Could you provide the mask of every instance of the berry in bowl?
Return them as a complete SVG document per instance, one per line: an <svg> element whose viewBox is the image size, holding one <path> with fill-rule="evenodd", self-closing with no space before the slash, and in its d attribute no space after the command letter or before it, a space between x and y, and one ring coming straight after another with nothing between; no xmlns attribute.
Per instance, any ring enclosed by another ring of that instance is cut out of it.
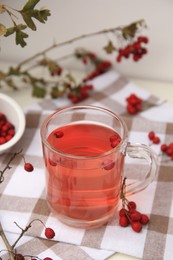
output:
<svg viewBox="0 0 173 260"><path fill-rule="evenodd" d="M11 148L19 141L23 134L25 129L25 124L26 124L25 120L25 116L23 111L17 102L13 99L7 95L5 94L0 93L0 154L7 152L10 148Z"/></svg>

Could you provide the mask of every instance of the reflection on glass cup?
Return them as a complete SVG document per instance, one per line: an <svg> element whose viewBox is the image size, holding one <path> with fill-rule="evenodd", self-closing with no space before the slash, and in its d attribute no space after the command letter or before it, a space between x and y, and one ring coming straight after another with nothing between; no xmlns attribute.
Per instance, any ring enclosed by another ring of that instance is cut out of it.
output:
<svg viewBox="0 0 173 260"><path fill-rule="evenodd" d="M128 195L133 194L142 190L150 184L155 176L157 165L156 155L149 146L138 144L132 144L128 142L128 132L125 122L117 115L111 111L100 107L86 105L84 106L72 106L57 111L46 118L41 127L41 135L46 172L46 190L48 203L53 212L55 212L60 221L70 226L89 229L98 227L105 224L113 218L119 201L123 175L124 161L126 155L133 158L145 159L149 165L149 169L142 179L129 186Z"/></svg>

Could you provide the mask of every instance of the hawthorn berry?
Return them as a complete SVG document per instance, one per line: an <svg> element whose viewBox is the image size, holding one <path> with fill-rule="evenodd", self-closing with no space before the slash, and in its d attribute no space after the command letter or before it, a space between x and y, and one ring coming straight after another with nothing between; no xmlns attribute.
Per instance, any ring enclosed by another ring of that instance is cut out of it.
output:
<svg viewBox="0 0 173 260"><path fill-rule="evenodd" d="M142 224L140 222L136 221L132 221L131 224L132 229L136 232L139 233L142 229Z"/></svg>
<svg viewBox="0 0 173 260"><path fill-rule="evenodd" d="M55 137L58 138L62 138L64 135L65 134L61 131L56 131L54 134Z"/></svg>
<svg viewBox="0 0 173 260"><path fill-rule="evenodd" d="M127 214L127 210L124 208L122 208L119 212L119 214L120 218L121 216L125 216Z"/></svg>
<svg viewBox="0 0 173 260"><path fill-rule="evenodd" d="M25 260L24 256L21 254L15 254L14 256L14 260Z"/></svg>
<svg viewBox="0 0 173 260"><path fill-rule="evenodd" d="M160 142L160 138L157 136L156 135L154 131L150 131L148 134L148 138L155 144L159 144Z"/></svg>
<svg viewBox="0 0 173 260"><path fill-rule="evenodd" d="M114 135L110 137L110 139L111 147L114 148L120 143L121 139L119 135L118 134L114 134Z"/></svg>
<svg viewBox="0 0 173 260"><path fill-rule="evenodd" d="M141 213L137 211L135 211L131 213L130 216L131 220L134 221L139 221L141 218Z"/></svg>
<svg viewBox="0 0 173 260"><path fill-rule="evenodd" d="M148 134L149 139L152 140L153 140L155 136L155 132L154 131L150 131Z"/></svg>
<svg viewBox="0 0 173 260"><path fill-rule="evenodd" d="M132 209L136 209L136 203L133 201L129 201L127 205L127 206L129 210Z"/></svg>
<svg viewBox="0 0 173 260"><path fill-rule="evenodd" d="M172 156L173 152L173 148L172 150L169 146L166 152L168 156Z"/></svg>
<svg viewBox="0 0 173 260"><path fill-rule="evenodd" d="M166 152L167 150L167 145L166 144L162 144L160 148L161 148L161 151Z"/></svg>
<svg viewBox="0 0 173 260"><path fill-rule="evenodd" d="M45 235L48 239L52 239L55 235L55 233L53 229L51 228L45 228Z"/></svg>
<svg viewBox="0 0 173 260"><path fill-rule="evenodd" d="M34 169L33 165L30 163L25 163L24 165L24 169L28 172L32 172Z"/></svg>
<svg viewBox="0 0 173 260"><path fill-rule="evenodd" d="M125 214L124 216L120 216L119 221L120 226L125 227L127 227L129 225L129 221L127 216Z"/></svg>
<svg viewBox="0 0 173 260"><path fill-rule="evenodd" d="M149 217L147 215L143 214L141 214L141 219L140 220L141 224L146 225L149 221Z"/></svg>
<svg viewBox="0 0 173 260"><path fill-rule="evenodd" d="M160 138L156 136L153 138L153 143L155 144L159 144L160 142Z"/></svg>
<svg viewBox="0 0 173 260"><path fill-rule="evenodd" d="M115 166L115 162L109 159L106 159L103 163L103 168L106 170L110 170Z"/></svg>

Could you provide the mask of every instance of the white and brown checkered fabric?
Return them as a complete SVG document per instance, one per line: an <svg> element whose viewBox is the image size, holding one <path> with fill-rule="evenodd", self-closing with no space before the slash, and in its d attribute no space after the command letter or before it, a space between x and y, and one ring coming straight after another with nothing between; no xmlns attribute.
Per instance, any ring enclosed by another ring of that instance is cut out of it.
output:
<svg viewBox="0 0 173 260"><path fill-rule="evenodd" d="M3 168L6 164L11 153L18 151L23 147L23 152L27 161L31 161L35 169L33 173L26 173L23 169L23 162L21 157L17 157L10 170L6 172L4 181L0 186L0 214L1 222L5 230L11 241L20 233L20 229L14 224L15 220L20 226L24 227L32 220L38 218L42 220L46 225L52 227L56 233L54 240L50 241L44 239L44 230L42 225L38 223L33 223L32 228L28 230L27 235L20 242L17 249L22 253L30 255L38 255L41 259L47 256L51 257L55 260L62 259L70 259L74 260L89 259L104 259L116 252L124 253L136 257L148 260L171 260L173 255L173 161L166 161L164 156L159 156L158 161L159 165L157 175L153 182L148 188L130 198L137 202L139 210L150 216L150 223L138 234L132 231L130 227L123 228L118 225L118 217L108 224L100 228L92 230L75 229L66 226L58 221L58 220L50 211L45 200L45 189L44 168L40 136L40 126L47 115L59 108L71 104L64 98L55 100L44 100L37 104L34 104L25 110L26 118L26 130L20 142L8 153L0 156L0 167ZM154 130L160 138L162 143L168 143L173 141L173 107L167 103L153 107L134 116L127 115L125 98L132 93L135 93L146 101L157 104L159 99L123 77L114 71L111 71L97 78L93 82L95 88L94 92L90 98L80 104L87 104L98 105L110 109L123 117L126 123L129 131L129 138L130 142L137 142L149 144L148 137L148 132ZM125 173L130 181L131 180L138 178L139 172L145 171L145 165L141 165L139 161L126 159ZM151 145L158 155L160 150L160 145ZM0 250L4 246L1 241ZM1 259L7 259L5 254Z"/></svg>

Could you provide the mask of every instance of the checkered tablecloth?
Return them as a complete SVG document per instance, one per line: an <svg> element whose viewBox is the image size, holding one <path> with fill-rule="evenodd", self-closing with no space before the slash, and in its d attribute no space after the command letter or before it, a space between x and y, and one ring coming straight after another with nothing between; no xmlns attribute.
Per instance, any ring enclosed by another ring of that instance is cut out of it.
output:
<svg viewBox="0 0 173 260"><path fill-rule="evenodd" d="M33 105L25 109L26 119L26 129L24 135L18 144L8 153L0 156L0 165L1 169L5 166L11 154L22 149L26 159L34 165L35 170L31 173L26 173L23 169L23 160L20 156L16 158L11 167L5 174L5 180L0 186L0 220L10 242L14 241L20 232L20 230L14 223L15 220L21 227L25 227L31 220L39 218L48 226L52 227L55 231L56 235L52 241L45 239L43 226L38 223L33 223L32 228L28 230L27 235L22 238L17 246L17 250L21 253L28 255L36 255L41 259L48 256L55 260L62 259L78 260L85 259L105 259L115 252L118 252L148 260L168 260L172 259L173 251L173 161L167 161L164 156L158 156L158 163L159 165L157 175L151 185L143 191L131 197L132 200L136 201L139 210L149 215L150 221L148 225L143 228L142 232L138 233L133 232L130 227L123 228L118 225L118 218L114 217L113 221L100 228L92 230L76 229L68 227L58 221L58 220L50 211L45 200L45 190L44 167L40 136L40 127L45 117L59 108L65 106L70 105L70 101L65 98L61 98L56 100L47 99ZM129 132L129 141L149 144L148 137L148 132L154 130L160 138L162 143L168 143L173 142L173 107L166 102L162 103L159 99L128 80L115 71L111 71L93 80L94 92L89 99L85 100L80 104L89 104L101 106L110 109L120 115L126 122ZM129 115L126 110L126 98L133 92L147 102L156 104L156 106L150 108L134 116ZM135 160L127 159L125 167L125 173L130 180L137 178L139 172L143 170L141 164ZM151 145L156 153L160 154L160 145ZM0 250L4 249L3 241L0 241ZM2 258L1 254L2 259L8 259L5 254Z"/></svg>

